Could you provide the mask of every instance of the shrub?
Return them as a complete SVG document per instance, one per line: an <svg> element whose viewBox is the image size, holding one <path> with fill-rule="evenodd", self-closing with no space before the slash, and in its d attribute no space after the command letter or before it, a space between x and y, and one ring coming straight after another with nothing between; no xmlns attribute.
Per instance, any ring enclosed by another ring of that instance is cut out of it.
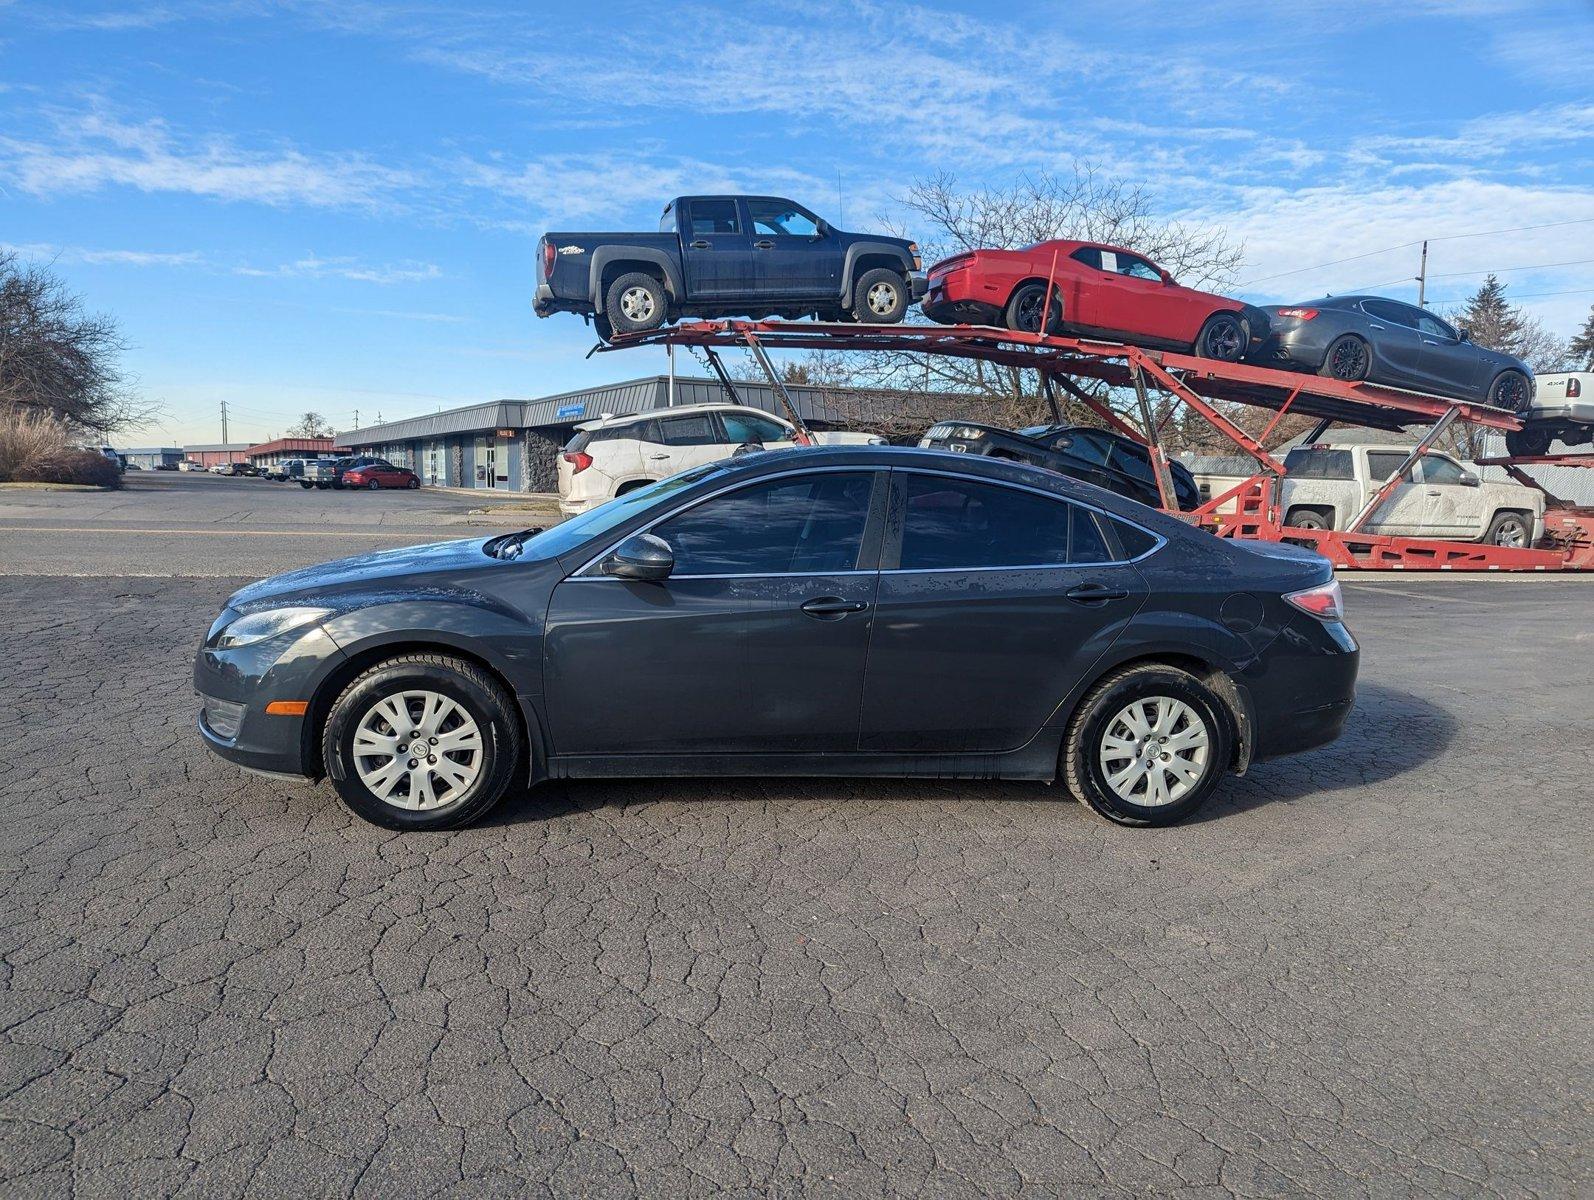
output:
<svg viewBox="0 0 1594 1200"><path fill-rule="evenodd" d="M16 406L0 408L0 481L78 483L115 487L121 483L118 465L99 453L73 446L66 425L48 414Z"/></svg>

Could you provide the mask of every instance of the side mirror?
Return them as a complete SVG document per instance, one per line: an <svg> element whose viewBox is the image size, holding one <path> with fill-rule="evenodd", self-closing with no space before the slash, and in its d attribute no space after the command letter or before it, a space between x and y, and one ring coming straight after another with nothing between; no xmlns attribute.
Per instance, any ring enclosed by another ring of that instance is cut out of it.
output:
<svg viewBox="0 0 1594 1200"><path fill-rule="evenodd" d="M1459 342L1466 343L1471 342L1471 332L1466 326L1458 329L1457 333Z"/></svg>
<svg viewBox="0 0 1594 1200"><path fill-rule="evenodd" d="M626 540L601 562L600 569L604 574L625 579L647 581L659 581L669 577L675 566L673 551L667 541L653 534L638 534Z"/></svg>
<svg viewBox="0 0 1594 1200"><path fill-rule="evenodd" d="M831 227L823 218L816 220L816 231L814 237L819 238L828 237L832 231Z"/></svg>
<svg viewBox="0 0 1594 1200"><path fill-rule="evenodd" d="M1166 286L1175 286L1175 281L1168 270L1159 268L1159 272L1161 277L1162 283Z"/></svg>
<svg viewBox="0 0 1594 1200"><path fill-rule="evenodd" d="M1460 483L1465 486L1472 487L1477 487L1481 486L1481 478L1476 474L1469 471L1463 471L1460 478Z"/></svg>

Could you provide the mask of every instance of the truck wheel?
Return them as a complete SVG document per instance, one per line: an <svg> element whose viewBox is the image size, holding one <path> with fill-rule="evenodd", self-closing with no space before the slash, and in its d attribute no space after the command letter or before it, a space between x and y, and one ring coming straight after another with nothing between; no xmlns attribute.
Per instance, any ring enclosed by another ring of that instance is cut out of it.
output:
<svg viewBox="0 0 1594 1200"><path fill-rule="evenodd" d="M300 486L304 489L309 490L315 486L313 482L309 481L301 481Z"/></svg>
<svg viewBox="0 0 1594 1200"><path fill-rule="evenodd" d="M1519 413L1527 409L1531 403L1534 391L1533 383L1521 372L1513 370L1504 371L1494 380L1488 395L1488 403L1514 413Z"/></svg>
<svg viewBox="0 0 1594 1200"><path fill-rule="evenodd" d="M1484 539L1485 543L1508 548L1532 548L1532 522L1522 514L1513 512L1503 512L1496 515L1489 527Z"/></svg>
<svg viewBox="0 0 1594 1200"><path fill-rule="evenodd" d="M1004 313L1004 323L1007 328L1017 331L1035 333L1040 332L1040 315L1047 286L1039 283L1029 283L1018 288L1012 293ZM1054 290L1045 332L1049 334L1061 333L1062 315L1061 296Z"/></svg>
<svg viewBox="0 0 1594 1200"><path fill-rule="evenodd" d="M1539 456L1547 454L1554 440L1555 432L1552 428L1538 427L1530 427L1505 433L1505 441L1509 454L1513 456Z"/></svg>
<svg viewBox="0 0 1594 1200"><path fill-rule="evenodd" d="M1062 776L1071 792L1101 816L1125 826L1161 826L1176 823L1197 809L1216 788L1231 760L1232 735L1223 704L1197 676L1161 663L1123 669L1098 683L1081 703L1070 721L1063 747Z"/></svg>
<svg viewBox="0 0 1594 1200"><path fill-rule="evenodd" d="M902 276L895 271L884 268L877 268L864 273L857 283L854 293L853 313L858 321L865 323L894 324L902 321L910 303L910 296Z"/></svg>
<svg viewBox="0 0 1594 1200"><path fill-rule="evenodd" d="M656 278L639 272L632 272L620 276L611 284L606 295L605 315L614 333L642 332L658 328L664 323L667 313L667 302L663 286Z"/></svg>
<svg viewBox="0 0 1594 1200"><path fill-rule="evenodd" d="M1220 312L1209 317L1199 334L1195 344L1195 352L1200 357L1226 362L1237 362L1245 354L1249 340L1246 328L1235 314L1228 312Z"/></svg>
<svg viewBox="0 0 1594 1200"><path fill-rule="evenodd" d="M1327 530L1331 527L1329 517L1320 510L1302 507L1289 510L1284 523L1287 527L1314 530Z"/></svg>
<svg viewBox="0 0 1594 1200"><path fill-rule="evenodd" d="M1371 364L1371 355L1367 343L1355 335L1345 334L1337 338L1328 346L1322 366L1318 370L1318 375L1348 382L1366 380Z"/></svg>

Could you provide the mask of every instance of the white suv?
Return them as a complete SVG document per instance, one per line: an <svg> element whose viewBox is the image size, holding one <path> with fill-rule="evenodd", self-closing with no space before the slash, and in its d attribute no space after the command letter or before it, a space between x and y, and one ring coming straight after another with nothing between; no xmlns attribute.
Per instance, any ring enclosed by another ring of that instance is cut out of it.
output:
<svg viewBox="0 0 1594 1200"><path fill-rule="evenodd" d="M803 444L797 430L787 422L761 410L730 404L701 404L656 410L580 424L557 462L561 512L570 515L584 512L624 493L692 467L729 458L744 446L773 450ZM867 434L837 431L814 432L815 441L825 444L884 444L882 438Z"/></svg>

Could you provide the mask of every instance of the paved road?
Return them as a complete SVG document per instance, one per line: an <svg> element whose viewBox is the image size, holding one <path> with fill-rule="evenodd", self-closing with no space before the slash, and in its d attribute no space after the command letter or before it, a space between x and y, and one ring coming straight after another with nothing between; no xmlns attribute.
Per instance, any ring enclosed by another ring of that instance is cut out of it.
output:
<svg viewBox="0 0 1594 1200"><path fill-rule="evenodd" d="M558 517L551 503L491 493L464 494L429 489L370 492L315 490L253 478L231 478L200 473L130 472L123 491L107 493L0 490L0 574L183 577L261 576L374 548L474 536L550 522Z"/></svg>
<svg viewBox="0 0 1594 1200"><path fill-rule="evenodd" d="M508 802L486 827L445 835L399 837L350 820L322 788L247 778L204 753L194 733L186 673L196 639L235 580L0 578L0 807L0 1190L9 1195L875 1195L1588 1195L1591 1069L1588 780L1594 776L1594 629L1588 581L1409 580L1347 589L1366 657L1360 704L1341 743L1307 757L1259 766L1197 821L1168 831L1122 831L1039 785L782 781L561 784Z"/></svg>

